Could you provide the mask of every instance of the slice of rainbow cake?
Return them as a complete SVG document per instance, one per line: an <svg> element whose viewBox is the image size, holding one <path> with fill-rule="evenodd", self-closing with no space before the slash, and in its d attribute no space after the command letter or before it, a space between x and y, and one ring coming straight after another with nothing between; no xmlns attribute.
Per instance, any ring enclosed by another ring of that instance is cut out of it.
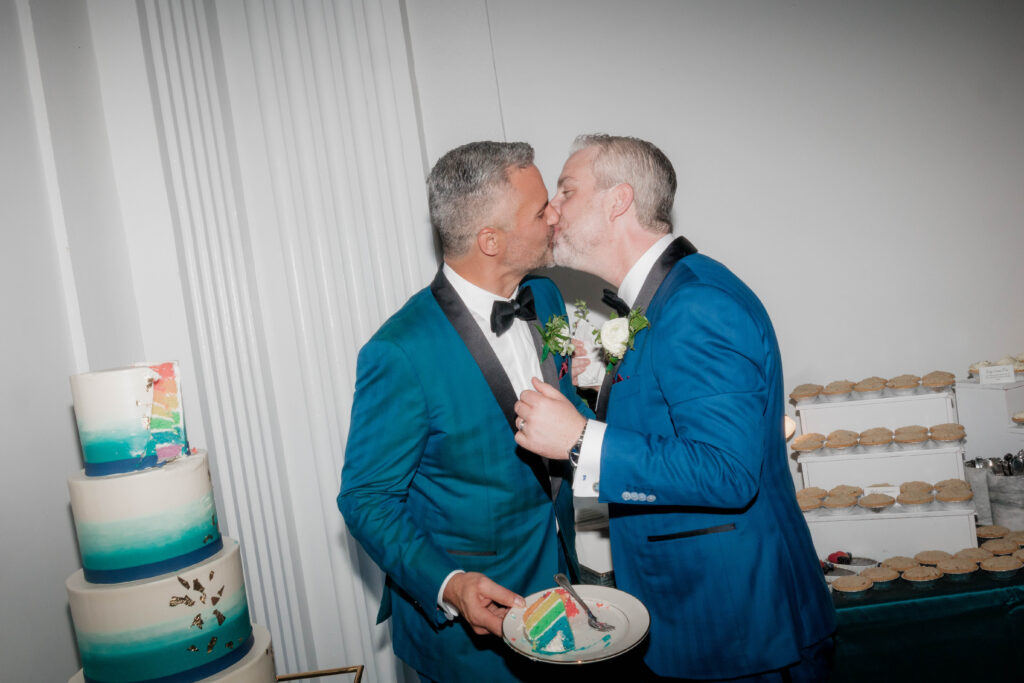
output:
<svg viewBox="0 0 1024 683"><path fill-rule="evenodd" d="M523 620L526 636L531 642L533 651L548 653L560 653L572 651L575 647L575 641L569 620L573 616L578 613L578 609L563 589L555 589L545 593L524 611Z"/></svg>
<svg viewBox="0 0 1024 683"><path fill-rule="evenodd" d="M147 366L158 375L153 384L153 399L150 423L150 447L160 463L188 453L188 444L181 410L178 380L178 367L174 361Z"/></svg>

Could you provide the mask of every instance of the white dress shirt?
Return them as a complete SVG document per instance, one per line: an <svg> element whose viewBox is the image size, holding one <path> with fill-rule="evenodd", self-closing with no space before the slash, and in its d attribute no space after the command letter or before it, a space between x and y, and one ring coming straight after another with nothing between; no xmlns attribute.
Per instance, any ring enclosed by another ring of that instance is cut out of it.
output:
<svg viewBox="0 0 1024 683"><path fill-rule="evenodd" d="M483 289L466 280L445 262L442 269L444 274L472 315L508 376L517 397L524 391L532 388L532 377L541 377L541 367L528 322L516 318L510 328L499 337L491 330L490 321L493 302L510 300ZM460 569L452 572L445 578L438 593L437 603L451 620L459 615L455 607L442 599L446 585L454 574L464 572Z"/></svg>
<svg viewBox="0 0 1024 683"><path fill-rule="evenodd" d="M574 495L581 497L597 497L600 476L601 456L606 423L592 419L588 421L574 477L573 488ZM675 238L672 234L667 234L652 245L633 265L627 273L619 287L618 295L632 308L651 270L663 253Z"/></svg>

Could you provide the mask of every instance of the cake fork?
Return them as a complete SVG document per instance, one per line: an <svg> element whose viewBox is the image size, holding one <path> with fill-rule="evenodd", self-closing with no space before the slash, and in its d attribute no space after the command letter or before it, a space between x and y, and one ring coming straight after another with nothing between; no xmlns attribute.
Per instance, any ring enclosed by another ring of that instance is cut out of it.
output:
<svg viewBox="0 0 1024 683"><path fill-rule="evenodd" d="M591 610L573 588L567 577L561 573L555 573L554 579L558 585L567 590L574 599L584 610L587 616L587 620L590 627L596 630L603 632L614 630L615 626L598 620Z"/></svg>

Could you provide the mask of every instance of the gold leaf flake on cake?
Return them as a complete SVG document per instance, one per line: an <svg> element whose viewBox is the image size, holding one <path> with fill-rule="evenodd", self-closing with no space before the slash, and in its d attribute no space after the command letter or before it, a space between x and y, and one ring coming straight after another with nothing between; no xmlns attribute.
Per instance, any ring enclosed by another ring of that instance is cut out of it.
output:
<svg viewBox="0 0 1024 683"><path fill-rule="evenodd" d="M203 538L202 543L205 544L209 541L213 539L213 535L208 534ZM211 574L212 576L212 571Z"/></svg>
<svg viewBox="0 0 1024 683"><path fill-rule="evenodd" d="M223 624L226 618L220 611L215 609L213 613L217 620L219 626Z"/></svg>
<svg viewBox="0 0 1024 683"><path fill-rule="evenodd" d="M217 637L213 636L210 641L207 647L207 653L211 653L212 652L217 641Z"/></svg>
<svg viewBox="0 0 1024 683"><path fill-rule="evenodd" d="M213 580L215 572L213 571L215 570L211 570L209 574L209 579L207 580L211 581Z"/></svg>
<svg viewBox="0 0 1024 683"><path fill-rule="evenodd" d="M225 645L228 649L232 649L233 647L233 641L227 641L225 644Z"/></svg>
<svg viewBox="0 0 1024 683"><path fill-rule="evenodd" d="M201 592L205 592L205 590L201 583L200 583L198 579L194 579L193 582L192 589Z"/></svg>
<svg viewBox="0 0 1024 683"><path fill-rule="evenodd" d="M225 588L226 587L222 585L217 594L218 596L222 596Z"/></svg>
<svg viewBox="0 0 1024 683"><path fill-rule="evenodd" d="M193 606L195 603L195 601L186 595L184 596L172 596L170 600L169 606L173 607L184 604L189 607Z"/></svg>
<svg viewBox="0 0 1024 683"><path fill-rule="evenodd" d="M220 597L215 595L216 596L211 596L211 604L215 606L216 605L217 605L220 599Z"/></svg>
<svg viewBox="0 0 1024 683"><path fill-rule="evenodd" d="M191 589L190 588L190 584L184 579L179 576L177 579L182 586L187 590Z"/></svg>
<svg viewBox="0 0 1024 683"><path fill-rule="evenodd" d="M187 649L187 651L192 652L197 652L199 651L197 647L193 644L194 645L190 645Z"/></svg>
<svg viewBox="0 0 1024 683"><path fill-rule="evenodd" d="M192 622L192 626L198 627L201 631L204 625L204 622L201 616L201 614L197 614Z"/></svg>

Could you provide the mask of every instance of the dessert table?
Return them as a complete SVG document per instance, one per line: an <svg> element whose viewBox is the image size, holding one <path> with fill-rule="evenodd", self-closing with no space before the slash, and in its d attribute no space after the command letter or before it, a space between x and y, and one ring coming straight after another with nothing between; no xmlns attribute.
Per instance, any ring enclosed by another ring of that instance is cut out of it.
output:
<svg viewBox="0 0 1024 683"><path fill-rule="evenodd" d="M962 584L945 577L927 590L918 589L899 578L889 590L870 589L860 598L833 594L838 620L835 657L831 681L901 680L958 681L984 680L997 681L1023 680L1024 659L1024 571L1009 580L996 580L986 575L973 575Z"/></svg>

